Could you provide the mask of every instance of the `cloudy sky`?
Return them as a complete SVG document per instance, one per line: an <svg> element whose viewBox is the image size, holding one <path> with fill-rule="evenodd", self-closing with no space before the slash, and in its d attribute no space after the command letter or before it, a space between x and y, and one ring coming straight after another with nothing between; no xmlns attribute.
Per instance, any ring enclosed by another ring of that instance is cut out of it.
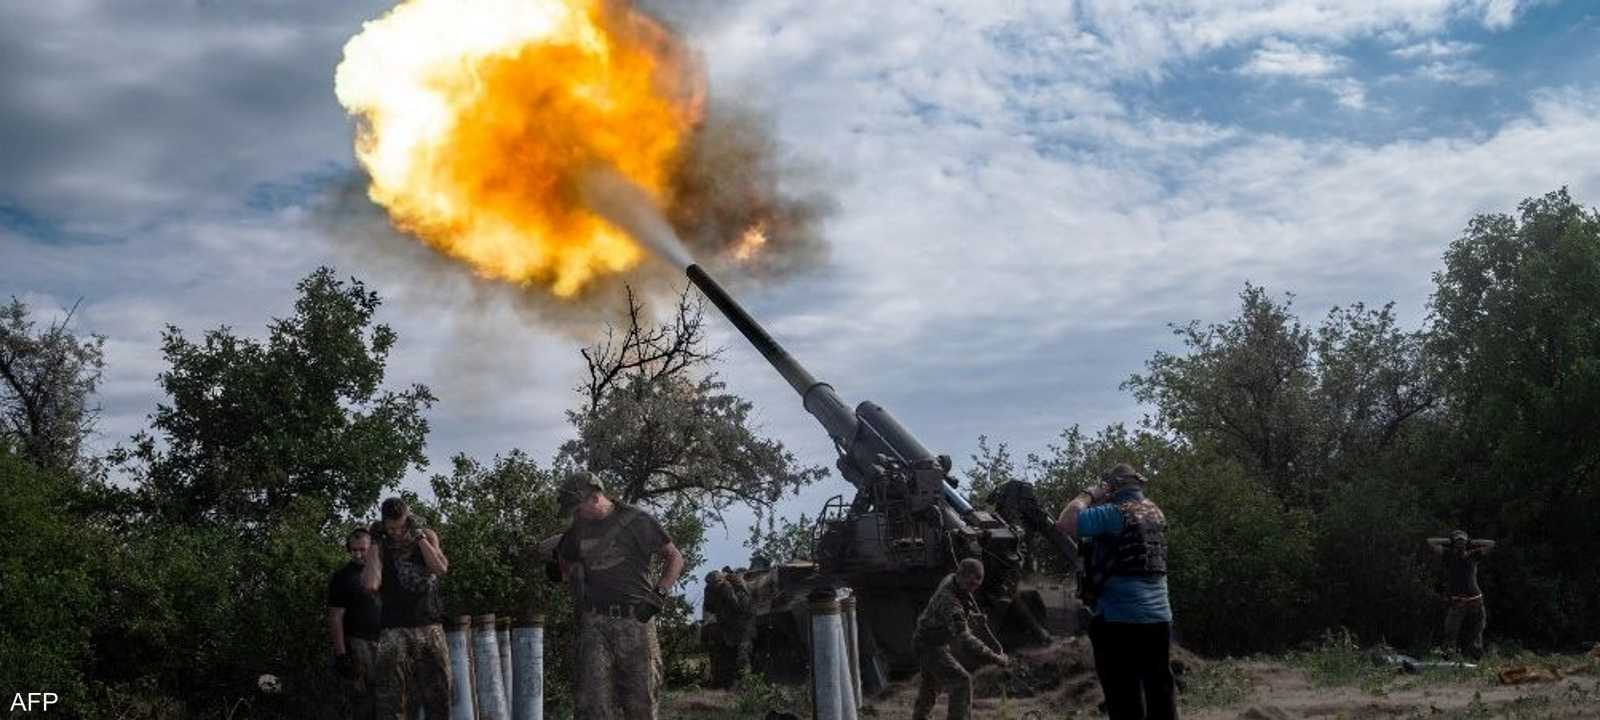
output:
<svg viewBox="0 0 1600 720"><path fill-rule="evenodd" d="M1394 301L1407 323L1421 323L1439 255L1474 213L1512 210L1518 200L1566 185L1586 205L1600 199L1600 8L1584 0L1120 0L956 2L828 0L655 3L705 54L714 95L743 98L774 116L787 153L820 169L840 204L826 229L832 255L823 269L742 298L792 352L849 400L877 399L934 448L965 460L983 433L1023 451L1043 449L1066 425L1136 421L1141 411L1117 385L1157 349L1172 347L1166 322L1228 318L1245 281L1295 293L1303 316L1315 319L1336 303ZM99 447L108 448L143 426L158 397L159 330L170 322L194 334L224 324L252 333L291 309L294 282L321 263L364 278L388 300L382 318L400 332L391 381L429 383L442 398L431 414L434 467L459 451L485 458L517 446L545 458L568 434L562 412L575 401L579 340L532 324L503 289L475 287L459 275L423 269L416 247L331 228L312 208L353 173L352 126L332 96L332 76L344 42L390 3L347 0L61 0L0 5L0 291L52 313L82 298L79 328L109 337ZM814 463L831 464L831 448L788 388L718 320L714 339L729 348L720 370L732 390L757 402L763 427ZM712 545L714 563L741 563L739 522ZM840 488L838 479L786 504L809 513Z"/></svg>

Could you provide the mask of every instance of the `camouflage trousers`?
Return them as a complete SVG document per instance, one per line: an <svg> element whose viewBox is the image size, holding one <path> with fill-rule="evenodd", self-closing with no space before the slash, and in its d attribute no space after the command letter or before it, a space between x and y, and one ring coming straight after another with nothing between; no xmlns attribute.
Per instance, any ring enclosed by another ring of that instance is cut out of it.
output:
<svg viewBox="0 0 1600 720"><path fill-rule="evenodd" d="M592 612L580 614L574 680L575 720L655 720L657 716L657 698L662 679L662 663L655 622L643 622L627 617L612 617Z"/></svg>
<svg viewBox="0 0 1600 720"><path fill-rule="evenodd" d="M743 633L738 637L719 640L709 647L711 678L711 687L720 688L730 688L737 684L740 673L749 668L753 645L752 639L749 633Z"/></svg>
<svg viewBox="0 0 1600 720"><path fill-rule="evenodd" d="M451 693L451 665L443 631L439 624L415 627L384 628L378 642L375 698L377 717L381 720L407 720L414 715L417 708L426 709L428 719L448 718Z"/></svg>
<svg viewBox="0 0 1600 720"><path fill-rule="evenodd" d="M918 645L916 652L921 678L912 716L914 720L929 720L939 695L947 689L949 693L947 720L965 720L970 716L972 691L971 675L954 655L948 645L928 646Z"/></svg>
<svg viewBox="0 0 1600 720"><path fill-rule="evenodd" d="M1468 658L1475 660L1481 657L1483 650L1483 635L1486 624L1486 615L1483 596L1480 595L1474 599L1451 600L1445 623L1445 642L1447 646L1454 646L1460 653Z"/></svg>
<svg viewBox="0 0 1600 720"><path fill-rule="evenodd" d="M346 717L352 720L374 720L375 714L374 676L377 663L377 642L358 638L346 638L346 652L355 670L355 678L341 676L341 686L345 694L346 706Z"/></svg>

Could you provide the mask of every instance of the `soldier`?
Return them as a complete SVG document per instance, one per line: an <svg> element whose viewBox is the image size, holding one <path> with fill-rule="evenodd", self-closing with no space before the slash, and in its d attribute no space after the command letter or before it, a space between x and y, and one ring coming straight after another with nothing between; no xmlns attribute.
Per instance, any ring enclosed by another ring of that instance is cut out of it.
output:
<svg viewBox="0 0 1600 720"><path fill-rule="evenodd" d="M1093 540L1092 558L1086 571L1087 595L1092 598L1093 612L1089 632L1097 670L1110 720L1167 720L1177 718L1175 683L1170 664L1170 638L1172 617L1166 582L1165 515L1142 493L1147 480L1127 464L1119 464L1106 474L1101 485L1074 498L1063 511L1057 524L1067 536Z"/></svg>
<svg viewBox="0 0 1600 720"><path fill-rule="evenodd" d="M354 720L372 720L375 716L373 677L376 666L377 645L381 628L380 609L375 596L367 592L361 583L362 570L372 543L369 530L357 528L348 535L345 546L351 560L329 577L327 620L335 668L341 678L346 697L348 716Z"/></svg>
<svg viewBox="0 0 1600 720"><path fill-rule="evenodd" d="M378 594L381 603L375 697L378 718L382 720L408 720L418 707L425 709L429 718L448 718L452 671L442 626L443 611L438 592L438 579L449 570L436 531L423 528L420 519L412 515L403 500L394 496L381 503L381 522L373 524L371 532L374 539L362 571L362 580L368 592Z"/></svg>
<svg viewBox="0 0 1600 720"><path fill-rule="evenodd" d="M1044 623L1018 595L1020 580L1026 565L1038 565L1034 560L1038 540L1043 540L1057 557L1058 563L1070 569L1075 565L1077 546L1064 535L1044 512L1037 499L1032 484L1017 479L1000 484L988 497L987 501L1002 519L1023 531L1021 546L1026 556L1015 559L1001 555L990 556L994 569L979 592L987 608L992 628L1002 628L1008 619L1012 619L1025 630L1035 643L1048 644L1053 638Z"/></svg>
<svg viewBox="0 0 1600 720"><path fill-rule="evenodd" d="M1445 624L1445 643L1467 657L1475 660L1481 657L1486 616L1483 595L1476 579L1478 558L1495 549L1496 541L1484 539L1471 540L1465 530L1455 530L1447 538L1427 538L1427 545L1434 553L1442 558L1446 581L1446 595L1449 606Z"/></svg>
<svg viewBox="0 0 1600 720"><path fill-rule="evenodd" d="M654 617L661 609L685 565L682 555L658 521L638 508L607 499L601 481L589 472L578 472L565 479L558 493L561 512L574 514L573 522L555 550L561 573L576 593L574 604L578 614L577 664L574 674L575 720L655 720L662 668ZM666 569L653 585L649 579L651 558L661 558Z"/></svg>
<svg viewBox="0 0 1600 720"><path fill-rule="evenodd" d="M753 641L752 624L754 619L750 592L739 573L725 567L722 571L713 571L706 576L704 608L706 615L714 616L715 622L706 640L711 662L712 688L729 688L736 684L739 675L749 667Z"/></svg>
<svg viewBox="0 0 1600 720"><path fill-rule="evenodd" d="M984 566L980 560L969 558L961 561L956 572L945 577L919 616L912 639L922 678L913 711L913 720L928 720L939 694L947 687L949 691L947 719L963 720L969 716L971 705L971 675L953 653L951 644L956 643L956 649L976 659L1006 666L1010 663L991 634L983 641L972 633L971 623L983 617L972 594L984 581Z"/></svg>

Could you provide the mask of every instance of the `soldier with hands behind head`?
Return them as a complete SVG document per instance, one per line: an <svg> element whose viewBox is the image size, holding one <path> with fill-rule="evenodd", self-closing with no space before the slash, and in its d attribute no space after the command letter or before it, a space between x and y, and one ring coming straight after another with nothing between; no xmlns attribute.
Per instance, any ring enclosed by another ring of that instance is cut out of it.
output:
<svg viewBox="0 0 1600 720"><path fill-rule="evenodd" d="M1475 660L1481 657L1483 650L1483 634L1486 624L1486 616L1483 594L1477 582L1477 560L1497 547L1495 540L1471 539L1465 530L1454 530L1448 538L1428 538L1427 545L1443 561L1446 584L1445 591L1448 604L1445 626L1445 644L1465 656Z"/></svg>

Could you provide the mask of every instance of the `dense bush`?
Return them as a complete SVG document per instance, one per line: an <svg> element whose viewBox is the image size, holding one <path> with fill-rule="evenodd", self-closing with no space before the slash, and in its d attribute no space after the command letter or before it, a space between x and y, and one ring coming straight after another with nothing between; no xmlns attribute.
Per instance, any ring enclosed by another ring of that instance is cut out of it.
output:
<svg viewBox="0 0 1600 720"><path fill-rule="evenodd" d="M1522 202L1517 216L1480 215L1446 251L1425 328L1404 331L1390 306L1334 308L1316 327L1301 323L1290 298L1276 299L1261 287L1245 286L1237 316L1219 323L1175 325L1183 352L1158 352L1123 386L1153 410L1135 431L1116 424L1090 436L1073 425L1048 452L1025 460L1047 505L1057 508L1114 462L1133 462L1153 479L1148 493L1167 509L1172 550L1171 588L1180 633L1190 646L1219 653L1270 650L1317 640L1324 628L1347 628L1359 638L1420 651L1441 640L1441 564L1422 544L1457 527L1501 543L1480 565L1488 603L1490 636L1547 648L1576 646L1600 636L1600 564L1588 561L1600 551L1594 520L1600 513L1600 216L1575 204L1564 190ZM970 477L988 484L1015 475L1006 445L982 442Z"/></svg>
<svg viewBox="0 0 1600 720"><path fill-rule="evenodd" d="M1278 498L1260 491L1237 465L1225 463L1191 468L1166 468L1159 488L1152 488L1151 495L1163 508L1170 521L1170 589L1180 641L1218 654L1280 649L1313 621L1314 595L1319 590L1313 562L1314 539L1308 515L1285 508Z"/></svg>
<svg viewBox="0 0 1600 720"><path fill-rule="evenodd" d="M0 446L0 549L0 642L0 688L55 692L63 698L84 698L89 694L89 673L94 655L89 631L104 606L104 598L95 592L94 580L103 569L100 534L92 529L79 527L68 510L73 492L67 479L59 474L42 471L4 446Z"/></svg>

